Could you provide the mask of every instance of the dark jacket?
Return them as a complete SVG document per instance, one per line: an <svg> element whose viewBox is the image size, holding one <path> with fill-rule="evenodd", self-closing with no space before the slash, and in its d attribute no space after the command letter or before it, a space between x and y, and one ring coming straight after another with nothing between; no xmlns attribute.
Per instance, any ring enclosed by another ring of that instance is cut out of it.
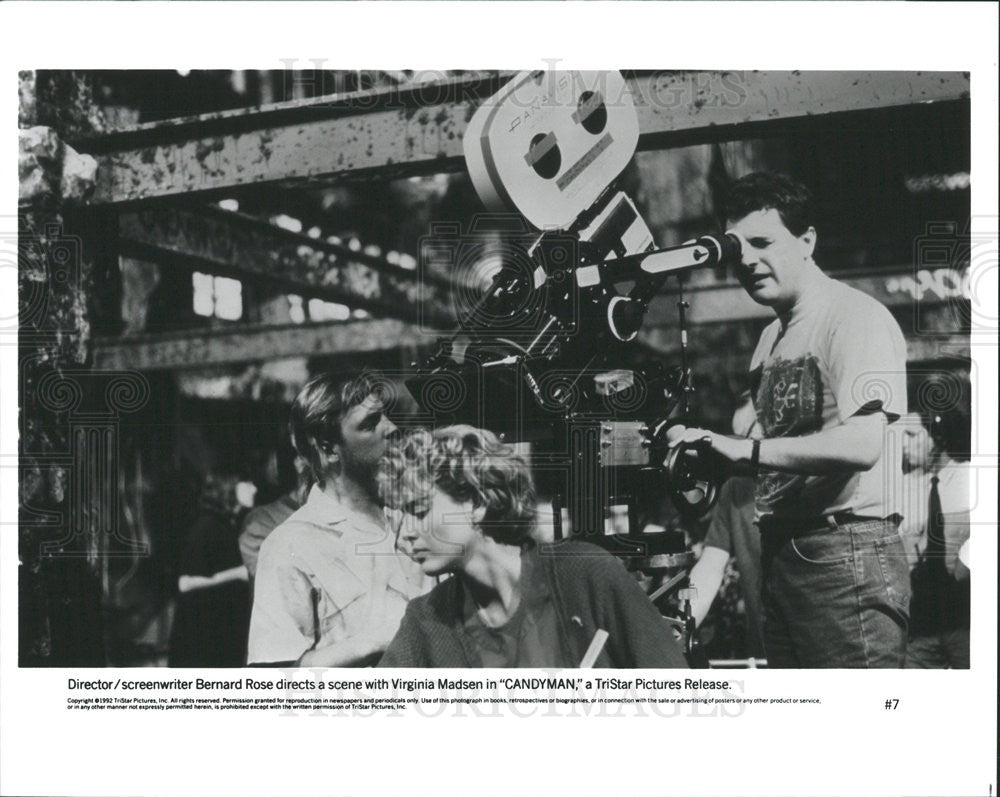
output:
<svg viewBox="0 0 1000 797"><path fill-rule="evenodd" d="M576 662L581 661L598 629L604 629L610 635L594 667L613 668L687 668L687 663L666 622L618 560L595 545L571 540L537 546L528 554L537 557L537 565L547 581L557 609L560 639L552 640ZM463 589L461 577L455 576L438 585L429 593L414 599L409 603L400 627L380 663L380 667L476 667L479 660L471 640L463 630Z"/></svg>

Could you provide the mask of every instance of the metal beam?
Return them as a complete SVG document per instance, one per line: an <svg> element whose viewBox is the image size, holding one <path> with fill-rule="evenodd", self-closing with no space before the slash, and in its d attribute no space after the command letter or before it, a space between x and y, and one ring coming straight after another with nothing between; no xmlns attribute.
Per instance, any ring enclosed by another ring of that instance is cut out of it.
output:
<svg viewBox="0 0 1000 797"><path fill-rule="evenodd" d="M967 265L959 263L957 268L920 269L915 274L912 266L904 265L875 270L833 273L832 277L876 299L890 309L921 306L927 307L944 303L961 301L966 288ZM696 325L774 317L774 311L753 301L735 280L716 284L685 286L685 297L691 306L686 316L690 324ZM651 302L643 328L676 325L676 298L671 294L664 293Z"/></svg>
<svg viewBox="0 0 1000 797"><path fill-rule="evenodd" d="M915 327L920 329L920 313L949 304L953 305L956 331L962 317L968 314L968 300L965 296L967 272L964 267L914 270L908 265L871 272L836 273L831 276L870 296L897 313L912 309ZM739 323L759 319L774 319L773 309L754 303L739 285L729 282L720 284L685 287L685 298L690 306L687 316L690 326ZM651 350L663 354L677 353L679 346L677 326L676 296L665 294L655 298L651 303L643 326L639 333L639 341ZM927 344L917 335L907 345L925 351ZM941 333L928 330L927 334L932 346ZM955 339L962 339L963 335L956 332ZM910 359L923 359L914 353ZM968 348L968 334L963 337Z"/></svg>
<svg viewBox="0 0 1000 797"><path fill-rule="evenodd" d="M255 109L144 125L136 129L72 141L77 149L98 156L98 186L91 204L121 203L202 193L215 195L261 184L328 184L351 178L392 177L462 170L462 138L469 119L482 100L492 94L510 73L477 73L459 78L300 101ZM661 72L631 75L628 82L640 116L640 149L652 149L748 135L750 128L835 113L855 112L940 101L966 100L969 96L969 75L955 72Z"/></svg>
<svg viewBox="0 0 1000 797"><path fill-rule="evenodd" d="M238 326L222 329L202 329L122 339L93 339L93 368L105 370L129 369L143 371L198 368L227 364L257 362L296 357L360 354L432 343L434 338L416 326L398 320L379 319L367 321L280 326Z"/></svg>
<svg viewBox="0 0 1000 797"><path fill-rule="evenodd" d="M358 353L432 344L439 332L396 320L384 319L370 321L282 326L236 326L220 329L205 329L121 339L95 339L94 344L94 368L150 370L186 368L232 363L253 362L290 357ZM951 269L930 270L914 279L899 269L881 274L837 275L842 281L874 297L895 311L913 306L915 312L955 302L957 319L962 313L961 274ZM737 285L724 284L697 288L687 292L693 326L724 323L729 324L772 316L772 311L754 304ZM640 334L640 342L649 349L663 355L677 354L678 344L675 313L670 296L658 298ZM930 332L907 337L908 358L913 361L951 354L969 353L968 334Z"/></svg>
<svg viewBox="0 0 1000 797"><path fill-rule="evenodd" d="M640 127L640 149L654 149L709 140L729 140L746 136L751 132L790 121L821 117L831 114L869 111L936 102L969 100L969 73L881 71L877 72L795 71L665 72L634 78L629 81L638 114Z"/></svg>
<svg viewBox="0 0 1000 797"><path fill-rule="evenodd" d="M243 111L232 111L142 125L137 128L75 142L82 150L99 156L98 186L93 204L125 202L200 192L224 192L250 185L327 183L348 177L426 174L462 168L461 137L468 119L482 100L495 92L505 80L499 73L478 72L457 78L287 102Z"/></svg>
<svg viewBox="0 0 1000 797"><path fill-rule="evenodd" d="M911 337L906 340L907 364L925 363L953 359L968 359L970 355L969 335L954 334L931 337ZM744 352L732 351L722 354L702 354L697 357L695 369L696 380L704 379L713 374L745 374L753 351L752 347ZM667 352L656 351L657 356L670 356L677 362L679 350L675 349Z"/></svg>
<svg viewBox="0 0 1000 797"><path fill-rule="evenodd" d="M179 265L274 285L292 293L339 302L380 315L425 323L430 326L449 326L454 318L447 281L428 275L422 275L346 247L295 233L249 216L208 206L193 211L159 207L119 216L119 245L121 254L166 265Z"/></svg>
<svg viewBox="0 0 1000 797"><path fill-rule="evenodd" d="M416 326L393 320L382 320L250 328L244 327L221 330L203 330L121 339L93 339L93 368L103 370L180 370L299 357L360 354L433 344L436 338ZM954 334L910 337L907 341L908 362L923 361L943 357L968 357L970 350L969 335ZM699 358L699 368L704 371L731 366L731 355ZM647 344L651 350L663 355L677 355L678 348L665 339ZM665 330L667 336L676 337L676 330Z"/></svg>

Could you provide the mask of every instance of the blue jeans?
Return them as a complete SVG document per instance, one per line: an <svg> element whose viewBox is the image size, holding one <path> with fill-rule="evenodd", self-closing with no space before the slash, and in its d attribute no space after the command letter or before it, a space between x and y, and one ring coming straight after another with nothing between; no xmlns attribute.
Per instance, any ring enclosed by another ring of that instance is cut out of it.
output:
<svg viewBox="0 0 1000 797"><path fill-rule="evenodd" d="M907 561L895 520L857 520L826 528L803 528L771 522L761 528L765 623L764 638L769 668L903 668L906 654L910 585Z"/></svg>

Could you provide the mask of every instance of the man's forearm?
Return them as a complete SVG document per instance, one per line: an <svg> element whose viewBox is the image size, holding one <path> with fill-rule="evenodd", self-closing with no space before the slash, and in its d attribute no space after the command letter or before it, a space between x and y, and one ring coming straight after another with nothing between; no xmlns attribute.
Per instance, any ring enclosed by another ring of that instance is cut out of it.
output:
<svg viewBox="0 0 1000 797"><path fill-rule="evenodd" d="M239 565L216 573L211 578L216 585L233 581L248 581L248 571L245 565Z"/></svg>
<svg viewBox="0 0 1000 797"><path fill-rule="evenodd" d="M759 441L758 470L768 470L807 475L815 475L869 470L882 454L884 420L881 416L864 418L852 419L847 423L814 434L798 437L776 437ZM698 429L684 429L679 433L674 433L671 446L683 442L694 446L707 437L714 453L722 458L731 472L742 475L753 475L753 440L726 436Z"/></svg>
<svg viewBox="0 0 1000 797"><path fill-rule="evenodd" d="M759 468L805 475L863 471L872 468L881 452L881 426L873 428L861 424L854 426L845 424L815 434L799 437L782 437L762 440L760 444Z"/></svg>

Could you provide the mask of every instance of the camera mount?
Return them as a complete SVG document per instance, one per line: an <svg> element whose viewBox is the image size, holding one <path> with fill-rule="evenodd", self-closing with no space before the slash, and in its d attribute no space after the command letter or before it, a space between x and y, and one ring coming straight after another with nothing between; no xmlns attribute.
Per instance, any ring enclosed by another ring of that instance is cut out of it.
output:
<svg viewBox="0 0 1000 797"><path fill-rule="evenodd" d="M552 496L556 532L588 537L643 569L676 568L686 554L682 532L644 533L639 520L666 494L683 517L700 517L714 505L720 480L692 445L667 446L666 431L676 423L687 423L693 406L694 383L687 355L686 304L681 290L684 277L693 269L724 266L740 258L740 242L734 235L706 236L680 246L659 248L631 198L612 187L633 156L638 140L638 121L626 83L619 72L536 72L521 73L481 106L470 121L463 143L468 170L479 196L490 211L503 213L505 250L490 283L410 381L411 390L438 423L471 423L491 429L510 442L530 441L532 462L541 491ZM637 341L647 307L671 277L677 279L680 364L669 367L652 360ZM462 386L461 399L443 407L425 399L456 379ZM453 249L470 248L493 234L486 216Z"/></svg>

